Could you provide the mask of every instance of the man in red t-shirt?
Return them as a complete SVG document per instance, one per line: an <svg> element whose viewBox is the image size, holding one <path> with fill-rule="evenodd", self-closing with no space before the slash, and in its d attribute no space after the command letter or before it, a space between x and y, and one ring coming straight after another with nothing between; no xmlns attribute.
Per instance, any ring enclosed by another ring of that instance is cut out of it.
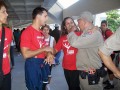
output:
<svg viewBox="0 0 120 90"><path fill-rule="evenodd" d="M102 33L104 40L105 40L110 37L113 33L109 28L108 30L108 26L107 28L108 24L106 20L103 20L101 23L101 27ZM103 83L103 84L107 84L108 85L103 88L105 89L113 89L114 88L113 81L114 76L112 72L112 70L111 72L108 68L109 82L108 80L104 82ZM115 55L114 53L112 54L111 55L112 61L114 59Z"/></svg>
<svg viewBox="0 0 120 90"><path fill-rule="evenodd" d="M45 85L41 83L45 82L46 83L48 78L48 76L47 78L48 73L45 67L47 66L44 64L45 52L50 51L51 51L51 48L47 47L45 47L45 43L44 36L41 30L40 29L41 26L45 25L46 22L48 18L47 11L45 8L41 7L38 7L34 9L32 13L33 22L32 25L28 26L23 32L21 36L21 50L24 57L26 59L25 64L25 74L26 86L28 89L29 90L45 90Z"/></svg>
<svg viewBox="0 0 120 90"><path fill-rule="evenodd" d="M3 52L2 66L2 70L4 78L3 79L1 83L0 81L0 90L11 90L11 80L10 65L10 44L12 40L12 31L8 28L4 27L5 33L4 45ZM6 6L4 2L2 1L0 1L0 43L1 45L2 31L3 31L2 24L4 24L8 21L7 20L8 15L6 11ZM2 79L1 76L0 79Z"/></svg>

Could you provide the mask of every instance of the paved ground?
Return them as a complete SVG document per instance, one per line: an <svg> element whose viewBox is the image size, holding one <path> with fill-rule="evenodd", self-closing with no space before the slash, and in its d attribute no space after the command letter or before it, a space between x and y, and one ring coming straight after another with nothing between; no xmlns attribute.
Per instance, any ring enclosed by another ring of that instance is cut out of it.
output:
<svg viewBox="0 0 120 90"><path fill-rule="evenodd" d="M22 56L17 56L19 55L15 54L15 67L12 71L12 90L26 90L25 84L24 73L24 60ZM63 70L61 66L61 63L60 65L53 67L52 74L51 85L50 83L51 90L68 90L68 88L64 77ZM120 82L118 86L118 83L119 81L115 79L114 81L115 83L115 89L111 89L114 90L120 90ZM61 56L60 63L62 58Z"/></svg>

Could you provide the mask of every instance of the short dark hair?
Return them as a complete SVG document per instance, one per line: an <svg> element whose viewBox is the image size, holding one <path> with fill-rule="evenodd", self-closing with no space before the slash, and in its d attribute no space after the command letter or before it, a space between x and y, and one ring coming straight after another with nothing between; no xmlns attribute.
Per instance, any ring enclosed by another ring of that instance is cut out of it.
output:
<svg viewBox="0 0 120 90"><path fill-rule="evenodd" d="M105 23L107 27L107 23L108 24L106 20L103 20L102 19L101 24Z"/></svg>
<svg viewBox="0 0 120 90"><path fill-rule="evenodd" d="M0 0L0 10L2 6L3 8L3 5L6 9L7 7L7 6L3 0Z"/></svg>
<svg viewBox="0 0 120 90"><path fill-rule="evenodd" d="M48 10L40 6L41 7L37 7L33 10L32 15L32 17L34 20L37 15L38 14L42 14L44 10L45 11L48 12Z"/></svg>

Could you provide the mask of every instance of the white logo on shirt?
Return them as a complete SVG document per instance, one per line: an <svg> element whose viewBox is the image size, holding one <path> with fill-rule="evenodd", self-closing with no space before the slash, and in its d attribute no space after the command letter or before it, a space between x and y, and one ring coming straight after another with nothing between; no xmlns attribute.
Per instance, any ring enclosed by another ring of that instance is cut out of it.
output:
<svg viewBox="0 0 120 90"><path fill-rule="evenodd" d="M5 53L3 53L3 58L6 58L7 56L7 54ZM4 50L8 48L8 45L6 45L5 47L4 45ZM5 38L5 42L6 41L9 39ZM1 43L1 38L0 41Z"/></svg>
<svg viewBox="0 0 120 90"><path fill-rule="evenodd" d="M7 44L5 47L4 45L4 50L9 47L8 46ZM7 41L7 38L5 38L5 41ZM0 41L1 43L1 38Z"/></svg>
<svg viewBox="0 0 120 90"><path fill-rule="evenodd" d="M7 56L7 54L5 53L3 53L3 58L6 58Z"/></svg>
<svg viewBox="0 0 120 90"><path fill-rule="evenodd" d="M67 54L71 54L69 55L74 54L74 50L69 50L71 46L70 45L67 40L63 40L63 45L67 50Z"/></svg>
<svg viewBox="0 0 120 90"><path fill-rule="evenodd" d="M42 36L37 36L37 38L40 48L43 46L44 42L43 41L44 37L43 36L41 37Z"/></svg>
<svg viewBox="0 0 120 90"><path fill-rule="evenodd" d="M7 41L7 38L5 38L5 41ZM0 41L1 43L1 38Z"/></svg>

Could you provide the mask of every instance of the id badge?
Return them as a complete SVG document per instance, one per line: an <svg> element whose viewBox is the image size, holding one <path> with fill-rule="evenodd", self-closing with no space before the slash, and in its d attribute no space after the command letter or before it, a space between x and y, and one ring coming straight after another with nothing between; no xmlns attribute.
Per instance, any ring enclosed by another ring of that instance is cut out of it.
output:
<svg viewBox="0 0 120 90"><path fill-rule="evenodd" d="M68 50L68 54L74 54L74 50Z"/></svg>

